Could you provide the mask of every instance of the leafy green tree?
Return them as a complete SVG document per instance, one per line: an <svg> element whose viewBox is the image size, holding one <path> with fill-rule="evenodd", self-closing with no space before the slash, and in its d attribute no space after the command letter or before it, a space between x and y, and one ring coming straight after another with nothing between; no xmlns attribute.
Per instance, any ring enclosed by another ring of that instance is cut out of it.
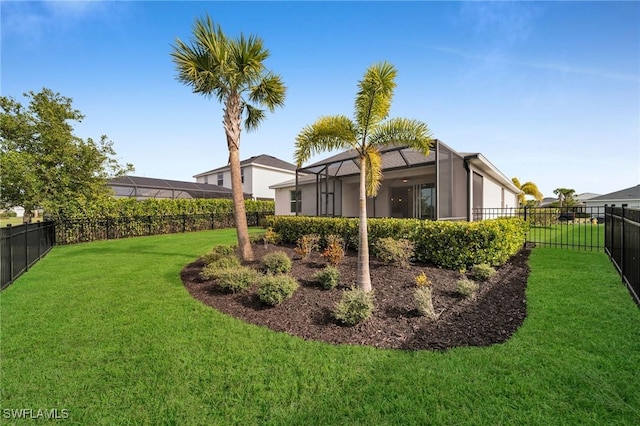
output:
<svg viewBox="0 0 640 426"><path fill-rule="evenodd" d="M111 191L106 184L107 177L121 175L134 169L130 164L123 166L116 160L112 142L104 135L98 143L90 138L85 141L73 134L73 122L79 122L85 117L71 105L73 100L45 88L39 94L32 91L23 95L30 101L27 108L11 97L0 97L0 202L3 207L23 206L27 217L32 210L42 209L53 218L84 203L110 196Z"/></svg>
<svg viewBox="0 0 640 426"><path fill-rule="evenodd" d="M193 92L207 96L215 96L223 105L223 122L229 155L235 221L241 257L245 260L252 260L253 256L249 236L244 205L240 163L240 137L243 117L246 131L255 130L265 117L265 111L256 106L263 106L273 112L275 108L283 106L287 90L280 77L274 74L265 67L264 62L270 54L259 37L252 35L246 37L241 34L237 39L231 39L226 36L219 25L215 25L209 16L203 19L197 19L193 28L193 35L190 45L177 39L171 55L178 71L178 80L191 88Z"/></svg>
<svg viewBox="0 0 640 426"><path fill-rule="evenodd" d="M530 205L529 200L527 200L525 196L528 195L533 197L538 204L543 198L543 194L539 190L536 184L530 181L523 184L522 185L517 177L513 177L512 181L517 188L521 191L518 195L518 199L520 206L526 206Z"/></svg>
<svg viewBox="0 0 640 426"><path fill-rule="evenodd" d="M340 149L354 149L357 155L360 172L359 211L359 248L357 281L359 288L366 292L371 291L371 281L369 267L369 250L367 228L366 196L375 196L379 188L382 176L382 160L380 149L388 145L399 146L409 146L427 156L433 143L428 126L420 121L401 118L387 119L396 85L395 80L397 72L394 66L386 62L382 62L369 67L359 84L355 102L355 113L353 121L344 115L322 116L314 123L303 128L296 139L295 157L299 167L313 155L319 152Z"/></svg>

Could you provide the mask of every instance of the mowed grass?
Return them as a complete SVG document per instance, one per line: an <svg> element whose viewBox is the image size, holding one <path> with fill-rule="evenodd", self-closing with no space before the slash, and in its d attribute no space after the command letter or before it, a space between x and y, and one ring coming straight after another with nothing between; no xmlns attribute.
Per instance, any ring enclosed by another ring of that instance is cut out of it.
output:
<svg viewBox="0 0 640 426"><path fill-rule="evenodd" d="M589 223L566 223L544 226L531 226L530 230L527 236L527 241L548 247L566 247L570 246L586 250L603 250L605 239L605 224L593 225Z"/></svg>
<svg viewBox="0 0 640 426"><path fill-rule="evenodd" d="M1 333L1 409L68 409L71 424L175 424L186 425L271 424L315 424L410 425L414 424L525 425L636 425L640 416L640 313L604 253L535 248L530 259L532 271L527 292L528 318L509 342L485 348L459 348L445 352L384 350L354 346L336 346L309 341L242 322L220 313L191 298L182 285L179 274L182 267L217 244L235 242L233 229L59 246L0 295ZM21 422L2 417L1 423Z"/></svg>

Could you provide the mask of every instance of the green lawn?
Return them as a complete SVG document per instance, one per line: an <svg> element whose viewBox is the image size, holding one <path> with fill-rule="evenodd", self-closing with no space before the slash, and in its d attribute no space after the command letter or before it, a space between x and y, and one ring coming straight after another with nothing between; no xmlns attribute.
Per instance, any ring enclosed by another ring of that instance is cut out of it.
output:
<svg viewBox="0 0 640 426"><path fill-rule="evenodd" d="M74 424L200 424L205 425L252 424L315 424L409 425L413 424L480 425L635 425L640 417L640 313L604 253L537 248L529 259L532 270L527 295L529 314L523 326L509 342L487 348L460 348L444 352L385 350L311 342L244 323L220 313L191 298L181 284L179 269L216 244L235 241L233 229L56 246L46 257L0 294L1 368L1 422L12 423L4 415L7 409L67 409Z"/></svg>
<svg viewBox="0 0 640 426"><path fill-rule="evenodd" d="M531 226L530 230L527 236L527 241L549 247L556 247L577 246L586 250L604 250L604 224L596 225L585 223L567 223L563 223L545 226Z"/></svg>

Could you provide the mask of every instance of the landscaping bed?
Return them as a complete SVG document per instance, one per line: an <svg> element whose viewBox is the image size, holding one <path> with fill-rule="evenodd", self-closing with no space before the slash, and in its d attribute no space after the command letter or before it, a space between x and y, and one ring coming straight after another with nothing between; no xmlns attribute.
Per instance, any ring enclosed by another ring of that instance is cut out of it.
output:
<svg viewBox="0 0 640 426"><path fill-rule="evenodd" d="M184 285L193 297L218 310L241 320L300 337L306 340L317 340L335 344L367 345L376 347L415 350L425 349L440 350L463 346L486 346L506 341L522 324L526 316L525 290L529 272L527 262L529 250L522 250L497 269L497 273L486 282L481 282L476 295L469 299L462 298L457 291L456 282L463 277L460 272L435 267L431 265L417 264L404 268L379 262L372 257L370 264L372 284L375 294L375 308L372 317L357 325L349 327L340 324L330 315L344 290L356 284L357 252L348 252L338 267L340 274L340 285L334 290L324 290L313 276L327 264L317 251L304 260L295 252L293 246L260 245L253 246L256 261L249 265L257 267L260 259L269 252L282 250L294 261L290 274L298 280L300 287L291 298L274 307L264 305L258 298L256 284L243 292L229 293L219 288L214 281L203 280L199 275L205 263L197 260L185 267L181 274ZM414 302L415 277L423 271L432 282L433 305L440 318L435 320L420 316Z"/></svg>

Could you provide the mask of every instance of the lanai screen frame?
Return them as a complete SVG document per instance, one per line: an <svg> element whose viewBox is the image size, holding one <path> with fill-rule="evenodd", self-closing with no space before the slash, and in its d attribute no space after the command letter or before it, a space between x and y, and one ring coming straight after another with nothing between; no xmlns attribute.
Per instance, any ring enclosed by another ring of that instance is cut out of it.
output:
<svg viewBox="0 0 640 426"><path fill-rule="evenodd" d="M434 139L434 143L429 155L426 157L410 149L408 145L388 146L380 149L384 164L386 158L396 153L400 157L395 159L396 166L384 168L383 173L395 170L404 170L418 167L435 166L436 172L436 197L435 204L436 220L468 220L468 204L470 200L468 177L469 171L466 158L461 155L438 139ZM299 173L315 175L316 195L316 216L335 216L335 182L350 177L359 175L358 155L353 149L338 154L316 163L296 169L295 180L295 195L300 194ZM325 211L322 215L322 193L321 188L324 182L325 188ZM329 199L328 194L332 194L332 214L328 213ZM333 191L329 193L329 177L333 182ZM440 199L443 191L448 198ZM375 218L375 201L373 207L373 215ZM298 206L295 215L299 215L300 211ZM296 199L296 206L302 201ZM440 175L446 173L446 178Z"/></svg>

